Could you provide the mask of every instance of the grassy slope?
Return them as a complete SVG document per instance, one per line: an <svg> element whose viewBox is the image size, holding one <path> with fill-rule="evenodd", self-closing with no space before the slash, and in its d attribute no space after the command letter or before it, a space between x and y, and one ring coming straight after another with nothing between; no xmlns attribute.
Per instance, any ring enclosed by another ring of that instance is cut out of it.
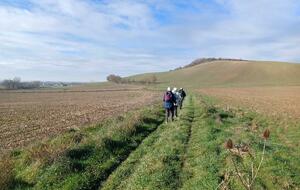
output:
<svg viewBox="0 0 300 190"><path fill-rule="evenodd" d="M214 62L206 63L183 69L174 71L158 73L155 74L160 82L160 86L172 85L188 87L192 88L220 86L222 87L239 86L253 86L276 85L300 85L300 64L294 64L278 62L247 61L216 61ZM152 75L151 74L145 74L133 76L131 77L139 81Z"/></svg>

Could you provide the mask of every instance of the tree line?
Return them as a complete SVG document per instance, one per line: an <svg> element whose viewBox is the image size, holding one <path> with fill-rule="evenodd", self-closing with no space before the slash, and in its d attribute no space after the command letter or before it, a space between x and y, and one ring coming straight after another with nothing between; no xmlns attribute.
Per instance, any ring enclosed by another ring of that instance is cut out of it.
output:
<svg viewBox="0 0 300 190"><path fill-rule="evenodd" d="M210 58L200 58L193 61L189 64L185 66L181 67L179 67L173 70L178 70L190 67L201 64L214 61L248 61L243 59L226 58L216 58L212 57Z"/></svg>
<svg viewBox="0 0 300 190"><path fill-rule="evenodd" d="M24 82L23 83L19 77L15 77L14 79L8 79L4 80L1 82L2 86L4 86L5 89L29 89L40 88L41 86L41 82L39 81Z"/></svg>
<svg viewBox="0 0 300 190"><path fill-rule="evenodd" d="M143 79L137 80L129 78L122 78L121 76L113 74L112 74L108 76L107 77L107 81L119 84L153 84L157 83L157 78L154 74L150 76Z"/></svg>

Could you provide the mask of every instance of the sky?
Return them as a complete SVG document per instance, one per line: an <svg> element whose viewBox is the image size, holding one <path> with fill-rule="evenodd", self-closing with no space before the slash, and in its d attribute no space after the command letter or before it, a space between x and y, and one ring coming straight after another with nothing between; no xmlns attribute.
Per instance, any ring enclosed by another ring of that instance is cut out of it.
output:
<svg viewBox="0 0 300 190"><path fill-rule="evenodd" d="M238 58L256 60L269 60L293 62L300 62L300 0L162 0L0 0L0 80L19 77L24 81L36 80L49 81L76 81L81 82L102 81L110 74L116 74L126 76L139 73L165 71L188 64L196 58L213 57Z"/></svg>

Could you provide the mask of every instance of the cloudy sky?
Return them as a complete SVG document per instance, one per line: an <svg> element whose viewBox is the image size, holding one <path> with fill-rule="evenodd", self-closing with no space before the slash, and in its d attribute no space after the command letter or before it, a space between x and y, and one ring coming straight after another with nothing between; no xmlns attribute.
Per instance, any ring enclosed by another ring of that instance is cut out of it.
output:
<svg viewBox="0 0 300 190"><path fill-rule="evenodd" d="M0 80L17 76L25 80L82 81L100 81L105 79L108 74L114 73L124 76L138 73L169 70L189 63L196 58L203 57L219 57L238 58L258 60L271 60L295 62L300 62L300 0L294 0L154 0L31 0L0 0Z"/></svg>

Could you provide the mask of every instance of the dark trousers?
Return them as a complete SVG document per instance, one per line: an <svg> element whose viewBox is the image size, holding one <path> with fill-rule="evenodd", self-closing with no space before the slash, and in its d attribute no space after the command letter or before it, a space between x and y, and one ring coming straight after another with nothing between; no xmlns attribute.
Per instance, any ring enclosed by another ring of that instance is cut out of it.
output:
<svg viewBox="0 0 300 190"><path fill-rule="evenodd" d="M166 122L170 121L169 120L170 115L171 117L171 121L173 121L174 115L174 113L173 108L166 108L165 110L165 114Z"/></svg>
<svg viewBox="0 0 300 190"><path fill-rule="evenodd" d="M174 106L173 111L173 115L176 117L178 117L178 113L177 110L178 106Z"/></svg>
<svg viewBox="0 0 300 190"><path fill-rule="evenodd" d="M180 109L182 109L182 105L184 100L184 96L180 102Z"/></svg>

